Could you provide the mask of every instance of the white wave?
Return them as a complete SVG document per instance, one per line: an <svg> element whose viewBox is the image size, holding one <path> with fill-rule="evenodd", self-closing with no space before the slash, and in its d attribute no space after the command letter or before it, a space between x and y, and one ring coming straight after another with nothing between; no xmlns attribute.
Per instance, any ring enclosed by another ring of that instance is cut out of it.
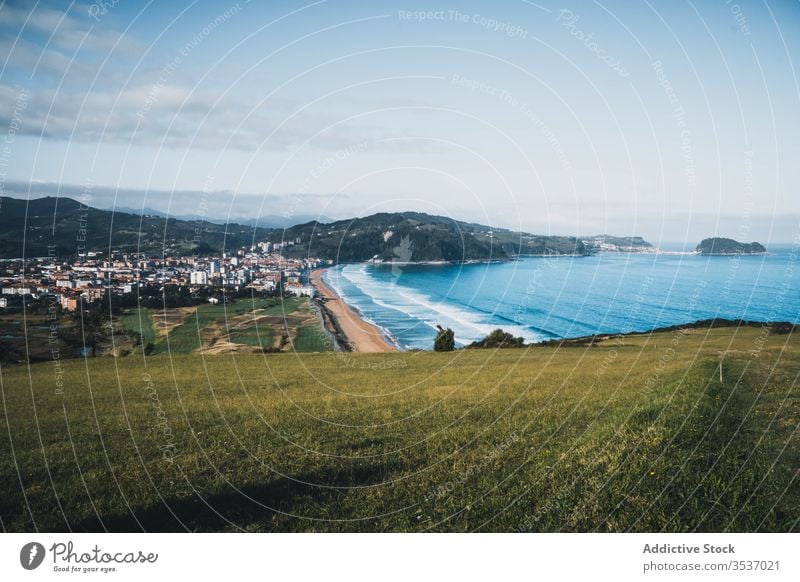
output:
<svg viewBox="0 0 800 582"><path fill-rule="evenodd" d="M333 289L340 299L353 309L363 320L377 328L386 340L398 347L401 347L401 343L391 330L380 324L363 311L358 302L348 297L339 281L337 276L334 282L328 275L329 271L325 271L322 277L324 282ZM337 274L341 276L342 272L341 267Z"/></svg>
<svg viewBox="0 0 800 582"><path fill-rule="evenodd" d="M543 339L523 325L500 325L487 321L491 316L484 312L429 296L419 291L379 281L370 275L366 267L346 266L338 274L356 287L376 305L383 308L398 311L435 329L437 324L453 329L457 343L466 344L480 339L499 327L516 336L521 336L527 341L536 341ZM369 306L362 306L362 313Z"/></svg>

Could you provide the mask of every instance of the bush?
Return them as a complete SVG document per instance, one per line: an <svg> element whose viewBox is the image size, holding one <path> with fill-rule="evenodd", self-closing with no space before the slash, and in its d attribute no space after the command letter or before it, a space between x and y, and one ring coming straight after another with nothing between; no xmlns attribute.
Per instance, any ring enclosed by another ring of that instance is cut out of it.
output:
<svg viewBox="0 0 800 582"><path fill-rule="evenodd" d="M513 348L524 347L524 338L520 337L515 337L511 334L504 331L498 328L479 341L474 342L467 346L467 348Z"/></svg>
<svg viewBox="0 0 800 582"><path fill-rule="evenodd" d="M438 325L437 324L438 331L434 343L434 350L438 352L444 352L453 351L455 347L454 333L452 329L448 328L445 329Z"/></svg>

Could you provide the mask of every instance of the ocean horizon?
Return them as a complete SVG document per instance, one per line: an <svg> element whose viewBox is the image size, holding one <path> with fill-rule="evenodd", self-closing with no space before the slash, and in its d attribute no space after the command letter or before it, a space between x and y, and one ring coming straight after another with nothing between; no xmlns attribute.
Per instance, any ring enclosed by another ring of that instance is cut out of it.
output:
<svg viewBox="0 0 800 582"><path fill-rule="evenodd" d="M401 349L432 349L437 325L454 329L457 344L462 346L480 339L498 327L531 343L596 334L639 332L711 318L800 323L800 272L797 268L798 247L773 247L767 255L716 256L620 253L603 253L586 257L561 256L525 257L509 262L447 265L343 264L327 269L323 278L350 306L379 328Z"/></svg>

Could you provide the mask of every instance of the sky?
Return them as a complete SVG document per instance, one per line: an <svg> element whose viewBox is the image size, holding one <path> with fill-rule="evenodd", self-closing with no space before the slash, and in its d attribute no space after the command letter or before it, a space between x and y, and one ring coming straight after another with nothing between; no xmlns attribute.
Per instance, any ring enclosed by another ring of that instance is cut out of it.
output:
<svg viewBox="0 0 800 582"><path fill-rule="evenodd" d="M697 240L714 235L772 243L792 242L800 230L800 1L531 2L524 0L481 2L392 1L148 2L100 0L94 3L4 2L0 8L0 193L17 197L83 196L92 206L234 220L260 216L346 218L378 212L412 210L537 233L641 235L654 243Z"/></svg>

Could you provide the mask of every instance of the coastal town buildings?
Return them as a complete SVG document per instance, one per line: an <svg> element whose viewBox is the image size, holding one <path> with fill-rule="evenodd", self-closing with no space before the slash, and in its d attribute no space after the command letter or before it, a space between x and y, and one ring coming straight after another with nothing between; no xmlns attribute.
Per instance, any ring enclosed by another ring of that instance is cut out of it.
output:
<svg viewBox="0 0 800 582"><path fill-rule="evenodd" d="M308 284L308 273L312 269L324 266L330 263L316 258L288 259L278 253L282 245L263 242L219 256L153 256L143 253L113 252L107 258L101 250L82 253L71 259L49 257L26 259L11 259L0 261L0 308L6 308L22 298L40 299L47 296L67 310L76 310L93 304L108 296L136 293L140 286L178 286L196 293L199 289L271 292L281 289L285 292L299 296L313 296L314 288Z"/></svg>

